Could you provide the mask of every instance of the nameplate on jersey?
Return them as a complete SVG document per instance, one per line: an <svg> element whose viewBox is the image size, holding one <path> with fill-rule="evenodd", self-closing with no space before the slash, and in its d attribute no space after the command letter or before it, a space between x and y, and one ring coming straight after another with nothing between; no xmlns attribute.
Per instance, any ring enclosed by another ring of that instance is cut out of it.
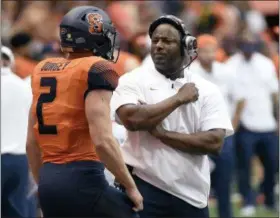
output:
<svg viewBox="0 0 280 218"><path fill-rule="evenodd" d="M68 62L56 63L50 62L46 62L41 69L41 71L59 71L64 70L66 66L71 62L69 60Z"/></svg>

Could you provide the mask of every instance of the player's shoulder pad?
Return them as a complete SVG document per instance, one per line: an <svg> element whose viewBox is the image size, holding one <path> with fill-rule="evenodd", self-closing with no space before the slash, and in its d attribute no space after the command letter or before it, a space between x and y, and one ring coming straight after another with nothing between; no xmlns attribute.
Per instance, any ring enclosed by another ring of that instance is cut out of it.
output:
<svg viewBox="0 0 280 218"><path fill-rule="evenodd" d="M90 91L94 90L103 89L111 91L114 91L118 84L118 81L119 77L114 68L113 64L105 60L102 60L102 59L92 63L88 71L88 88L86 92L86 94Z"/></svg>

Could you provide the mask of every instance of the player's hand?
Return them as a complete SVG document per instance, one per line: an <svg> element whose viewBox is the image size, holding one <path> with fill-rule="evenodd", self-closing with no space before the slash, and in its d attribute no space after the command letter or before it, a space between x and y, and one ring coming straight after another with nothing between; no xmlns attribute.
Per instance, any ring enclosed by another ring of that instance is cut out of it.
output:
<svg viewBox="0 0 280 218"><path fill-rule="evenodd" d="M149 131L150 134L159 139L166 133L166 131L163 127L162 124L160 124L158 125L154 128Z"/></svg>
<svg viewBox="0 0 280 218"><path fill-rule="evenodd" d="M136 187L131 189L126 189L126 193L127 195L134 204L133 210L136 212L143 210L143 198L142 196Z"/></svg>
<svg viewBox="0 0 280 218"><path fill-rule="evenodd" d="M193 102L197 101L199 96L198 90L195 85L194 83L186 83L181 87L176 95L181 104Z"/></svg>

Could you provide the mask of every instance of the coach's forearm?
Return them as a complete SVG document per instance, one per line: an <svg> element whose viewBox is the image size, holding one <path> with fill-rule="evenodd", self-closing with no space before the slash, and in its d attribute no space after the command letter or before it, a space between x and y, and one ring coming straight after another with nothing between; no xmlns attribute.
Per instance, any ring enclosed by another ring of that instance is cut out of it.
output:
<svg viewBox="0 0 280 218"><path fill-rule="evenodd" d="M27 142L26 150L29 164L29 166L33 175L35 181L38 185L39 179L39 172L42 165L41 152L39 147L40 146L35 143L29 142Z"/></svg>
<svg viewBox="0 0 280 218"><path fill-rule="evenodd" d="M118 109L118 115L126 128L131 131L148 130L154 127L160 123L170 114L177 108L182 104L175 95L162 101L156 104L129 105L125 105Z"/></svg>
<svg viewBox="0 0 280 218"><path fill-rule="evenodd" d="M111 137L106 138L101 141L103 142L96 146L96 150L98 155L100 159L105 165L106 167L116 178L126 189L131 189L136 187L135 183L128 170L123 160L119 146L115 138Z"/></svg>
<svg viewBox="0 0 280 218"><path fill-rule="evenodd" d="M224 130L220 129L217 129L213 130L190 134L186 134L168 131L166 131L164 135L160 137L160 140L165 144L171 147L187 153L201 155L208 154L212 154L217 155L220 151L223 143L224 133L225 135Z"/></svg>

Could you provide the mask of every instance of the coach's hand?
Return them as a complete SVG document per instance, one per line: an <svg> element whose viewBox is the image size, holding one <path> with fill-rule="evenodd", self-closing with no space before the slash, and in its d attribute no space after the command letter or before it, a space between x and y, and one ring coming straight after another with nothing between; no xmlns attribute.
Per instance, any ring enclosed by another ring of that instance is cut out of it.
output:
<svg viewBox="0 0 280 218"><path fill-rule="evenodd" d="M143 198L142 196L136 187L135 188L127 189L126 188L126 193L130 199L134 204L133 210L137 212L143 210Z"/></svg>
<svg viewBox="0 0 280 218"><path fill-rule="evenodd" d="M186 83L181 87L176 95L181 104L193 102L197 101L199 96L198 90L195 85L194 83Z"/></svg>

